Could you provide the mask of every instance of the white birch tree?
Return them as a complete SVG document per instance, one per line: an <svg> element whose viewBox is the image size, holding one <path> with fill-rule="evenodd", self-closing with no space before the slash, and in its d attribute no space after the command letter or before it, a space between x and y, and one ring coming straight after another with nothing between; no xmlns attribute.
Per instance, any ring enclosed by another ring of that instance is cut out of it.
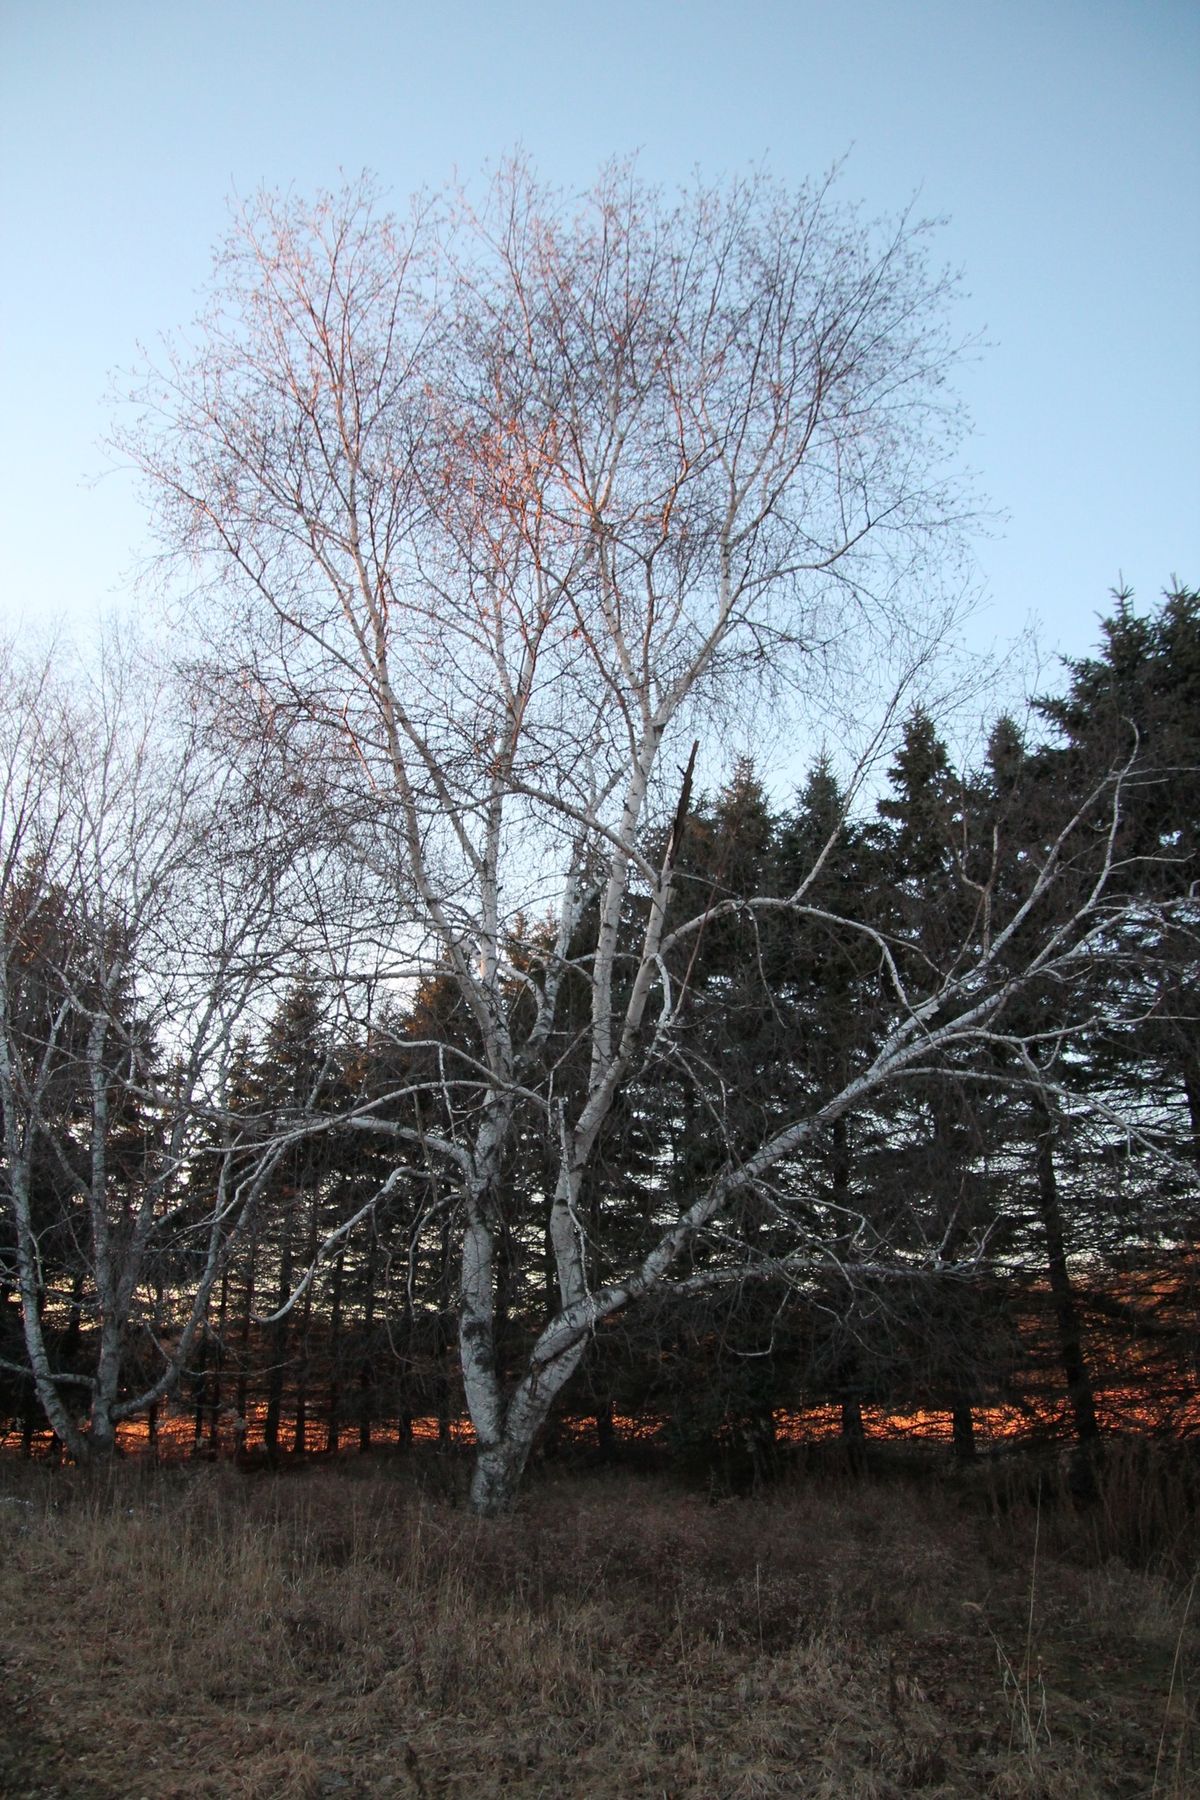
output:
<svg viewBox="0 0 1200 1800"><path fill-rule="evenodd" d="M91 669L60 642L41 654L9 646L0 698L0 1193L5 1225L5 1281L19 1296L26 1369L50 1426L77 1461L113 1450L118 1423L138 1416L174 1388L206 1315L209 1295L279 1148L244 1147L231 1128L225 1090L238 1036L278 962L280 915L296 844L277 801L258 803L252 779L206 747L200 720L170 680L111 640ZM56 1368L52 1347L70 1305L78 1311L92 1372ZM68 1295L64 1270L78 1278Z"/></svg>
<svg viewBox="0 0 1200 1800"><path fill-rule="evenodd" d="M764 179L688 191L671 205L619 167L573 202L515 166L500 174L480 212L461 201L427 204L405 225L380 214L368 187L305 206L265 196L237 218L196 337L144 380L141 415L122 440L145 472L165 545L186 556L216 684L248 701L267 734L322 759L343 852L378 881L381 935L457 987L475 1039L440 1049L441 1131L358 1115L441 1165L440 1193L460 1232L459 1336L466 1397L479 1444L472 1503L484 1514L510 1506L536 1434L601 1321L666 1281L746 1189L769 1188L773 1171L886 1084L990 1036L1021 981L1069 979L1104 914L1105 860L1064 911L1056 896L1065 867L1116 805L1120 787L1102 784L1047 851L1006 920L978 919L951 958L907 986L885 935L867 931L898 1004L897 1025L843 1091L723 1167L622 1278L594 1286L579 1195L618 1097L658 1059L680 1054L680 990L667 971L726 898L665 933L693 770L688 743L718 737L734 707L803 705L834 666L850 679L901 633L923 653L941 624L916 599L958 502L943 477L956 419L942 383L955 355L946 327L947 282L929 267L923 226L866 227L823 186L791 193ZM503 1380L496 1359L497 1240L507 1160L523 1117L537 1117L552 1169L536 1204L555 1259L559 1297L516 1380ZM582 1088L557 1082L566 990L585 985ZM746 904L805 909L804 882L793 895Z"/></svg>

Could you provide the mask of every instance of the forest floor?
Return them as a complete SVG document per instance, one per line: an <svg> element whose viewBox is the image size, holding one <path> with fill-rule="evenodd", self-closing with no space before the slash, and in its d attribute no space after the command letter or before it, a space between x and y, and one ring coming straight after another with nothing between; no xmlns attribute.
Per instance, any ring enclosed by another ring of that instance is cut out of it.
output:
<svg viewBox="0 0 1200 1800"><path fill-rule="evenodd" d="M1200 1595L1189 1608L1195 1517L1155 1464L1131 1456L1100 1499L1079 1510L1056 1488L1034 1505L1028 1473L854 1480L797 1471L757 1496L698 1492L663 1474L540 1472L511 1520L481 1525L461 1508L459 1468L430 1454L255 1474L224 1466L120 1466L102 1474L3 1461L0 1476L0 1793L14 1800L285 1800L324 1797L756 1800L760 1797L998 1796L1019 1800L1141 1796L1178 1800L1200 1792Z"/></svg>

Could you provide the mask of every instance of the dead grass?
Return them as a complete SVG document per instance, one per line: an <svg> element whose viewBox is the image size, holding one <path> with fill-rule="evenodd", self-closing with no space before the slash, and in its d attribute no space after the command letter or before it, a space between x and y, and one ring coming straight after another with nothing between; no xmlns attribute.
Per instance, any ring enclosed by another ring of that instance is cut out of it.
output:
<svg viewBox="0 0 1200 1800"><path fill-rule="evenodd" d="M755 1498L714 1499L648 1476L543 1477L512 1520L482 1527L422 1477L446 1465L421 1457L252 1477L226 1467L118 1468L104 1475L0 1465L0 1660L0 1793L46 1800L401 1796L432 1800L506 1795L671 1800L883 1800L910 1793L1019 1800L1182 1799L1200 1783L1195 1680L1196 1622L1173 1560L1140 1569L1096 1541L1092 1517L1045 1507L1034 1568L1034 1508L1010 1495L963 1493L929 1481L853 1485L808 1477Z"/></svg>

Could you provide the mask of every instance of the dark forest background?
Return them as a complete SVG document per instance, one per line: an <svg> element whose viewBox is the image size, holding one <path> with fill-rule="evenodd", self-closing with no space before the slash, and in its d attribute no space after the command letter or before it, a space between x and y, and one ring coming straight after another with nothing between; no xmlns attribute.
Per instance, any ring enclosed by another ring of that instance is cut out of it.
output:
<svg viewBox="0 0 1200 1800"><path fill-rule="evenodd" d="M867 926L897 948L900 981L988 928L980 910L1048 852L1048 837L1114 767L1131 769L1116 849L1114 936L1087 964L1087 1033L1074 1033L1053 984L1027 987L986 1060L920 1073L838 1117L813 1145L738 1203L725 1228L750 1246L744 1281L707 1284L702 1240L675 1281L635 1312L602 1325L544 1437L605 1451L649 1435L689 1458L720 1452L764 1474L782 1441L839 1436L854 1460L878 1433L940 1436L964 1459L995 1438L1057 1436L1090 1448L1107 1432L1195 1433L1200 1257L1200 1000L1194 903L1200 796L1200 594L1179 589L1148 617L1119 596L1095 656L1069 663L1062 697L1036 699L1025 724L999 716L976 763L957 766L932 716L914 711L874 809L850 816L831 761L816 762L789 806L773 806L750 760L689 807L672 904L682 919L721 900L789 894L826 844L805 913L726 907L675 952L670 978L685 997L677 1063L629 1086L614 1108L584 1194L595 1282L638 1259L729 1155L843 1087L888 1033L898 1001ZM462 1435L465 1414L456 1351L456 1239L420 1136L451 1130L438 1091L441 1046L477 1055L472 1023L448 978L381 1000L366 1029L342 1024L326 981L302 964L262 1026L239 1037L225 1123L188 1156L195 1217L212 1207L210 1167L256 1170L254 1198L207 1297L176 1386L122 1426L121 1441L278 1456ZM108 1092L98 1096L87 1054L87 939L76 923L77 897L27 865L13 888L6 934L9 1029L47 1077L31 1158L43 1327L61 1392L80 1395L96 1362L96 1275L84 1199L101 1107L109 1183L131 1218L167 1152L145 1067L169 1090L170 1056L141 1027L132 986L113 1042L142 1044L138 1082L115 1060ZM507 1159L500 1236L498 1355L516 1370L556 1301L555 1272L535 1203L547 1181L546 1115L531 1110ZM151 1387L203 1274L188 1202L143 1269L120 1330L121 1395ZM15 1241L0 1224L0 1431L27 1452L53 1440L24 1367ZM570 990L555 1025L559 1092L586 1078L573 1064ZM347 1113L403 1123L406 1141L343 1126ZM795 1259L796 1219L808 1220L821 1253ZM536 954L537 923L523 920L517 957ZM626 922L631 943L641 927L635 897ZM719 1122L697 1096L721 1095ZM1093 879L1085 849L1074 887Z"/></svg>

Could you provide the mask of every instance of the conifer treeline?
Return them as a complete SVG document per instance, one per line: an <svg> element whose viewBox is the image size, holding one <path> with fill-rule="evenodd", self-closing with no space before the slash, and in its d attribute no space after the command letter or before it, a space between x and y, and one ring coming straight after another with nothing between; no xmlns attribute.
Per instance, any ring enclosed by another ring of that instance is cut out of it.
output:
<svg viewBox="0 0 1200 1800"><path fill-rule="evenodd" d="M679 1445L735 1438L758 1457L794 1414L822 1407L858 1455L877 1412L941 1414L960 1455L971 1455L982 1424L1066 1429L1085 1446L1121 1423L1193 1428L1200 1141L1200 909L1183 905L1168 927L1128 906L1087 971L1093 1017L1114 1023L1079 1035L1053 983L1025 989L1018 1029L997 1032L988 1062L922 1071L849 1113L742 1198L720 1229L745 1247L743 1278L707 1285L704 1239L650 1307L600 1330L568 1410L590 1417L603 1447L623 1420L652 1419ZM907 977L990 931L990 914L1106 770L1129 763L1134 794L1119 823L1114 896L1183 899L1194 891L1200 811L1200 595L1180 590L1149 618L1120 598L1096 657L1071 663L1064 697L1036 702L1031 731L1000 717L977 764L957 767L932 717L914 712L874 810L851 815L830 761L814 765L791 806L775 809L749 761L688 811L672 907L680 920L709 907L706 927L673 948L665 975L684 1002L669 1053L615 1105L583 1190L581 1216L596 1284L646 1249L730 1156L746 1155L803 1102L811 1112L868 1061L895 1017ZM421 1136L453 1135L460 1094L445 1074L481 1052L452 982L435 976L348 1032L327 983L302 967L263 1032L246 1035L220 1133L235 1132L249 1169L267 1144L278 1146L210 1299L176 1399L195 1441L317 1452L410 1437L417 1420L449 1438L463 1410L455 1357L455 1263L451 1218ZM85 1369L93 1276L71 1163L71 1116L88 1106L69 1037L57 1046L49 1102L63 1130L35 1158L42 1301L57 1370ZM532 1198L545 1192L554 1110L529 1108L507 1163L501 1199L498 1353L516 1364L546 1316L556 1278ZM147 1380L197 1276L184 1234L150 1266L123 1342L128 1392ZM53 1013L69 952L70 896L48 890L22 954L25 1035ZM42 1425L23 1363L12 1245L0 1244L3 1408L27 1444ZM154 1109L129 1104L110 1123L109 1180L136 1188L160 1154ZM587 1006L586 980L568 981L549 1050L560 1097L581 1087L572 1011ZM738 901L791 896L807 878L805 913ZM516 981L539 936L526 924L511 954ZM368 1119L403 1121L407 1142L361 1128ZM129 1041L137 1041L137 995L125 997ZM1078 853L1078 890L1095 878L1087 854ZM199 1153L188 1178L203 1189L207 1162Z"/></svg>

